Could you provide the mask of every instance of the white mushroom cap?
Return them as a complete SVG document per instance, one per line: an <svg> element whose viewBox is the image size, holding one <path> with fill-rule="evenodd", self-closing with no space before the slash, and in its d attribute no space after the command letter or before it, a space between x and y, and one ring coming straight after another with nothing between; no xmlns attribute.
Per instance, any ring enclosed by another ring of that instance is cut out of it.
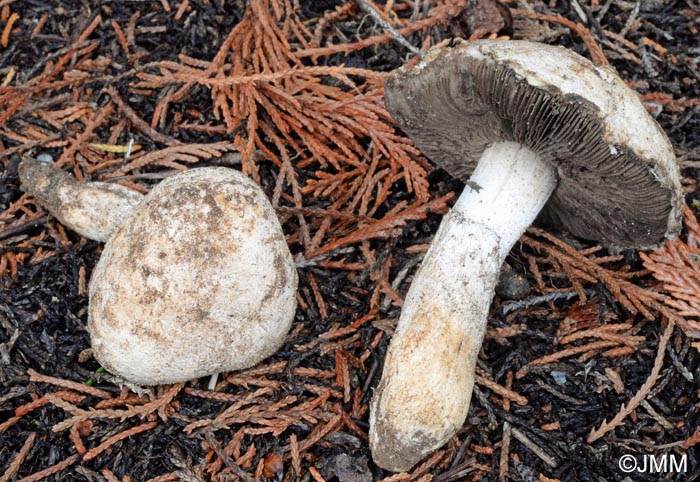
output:
<svg viewBox="0 0 700 482"><path fill-rule="evenodd" d="M402 70L387 81L385 99L388 111L426 156L455 176L467 181L485 149L496 142L516 142L528 147L557 169L558 185L544 209L542 217L580 237L622 247L650 246L676 237L680 231L683 200L679 169L670 141L633 91L609 68L598 67L568 49L526 41L479 40L472 42L458 41L455 47L430 50L419 66Z"/></svg>
<svg viewBox="0 0 700 482"><path fill-rule="evenodd" d="M246 368L274 353L283 343L295 314L296 304L297 273L278 220L266 196L256 184L237 171L224 168L200 168L171 177L158 184L108 242L90 281L89 329L95 358L109 371L137 384L150 385L178 382L219 372Z"/></svg>

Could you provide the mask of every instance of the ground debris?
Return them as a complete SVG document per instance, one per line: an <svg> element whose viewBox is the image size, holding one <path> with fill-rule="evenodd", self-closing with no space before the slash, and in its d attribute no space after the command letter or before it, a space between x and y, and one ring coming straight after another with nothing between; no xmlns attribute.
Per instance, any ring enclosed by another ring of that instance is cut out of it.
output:
<svg viewBox="0 0 700 482"><path fill-rule="evenodd" d="M465 427L444 447L406 474L386 474L372 463L367 441L369 401L408 286L444 214L464 186L433 166L392 123L382 104L383 83L390 71L415 58L353 1L295 2L285 0L108 2L91 1L27 2L0 1L0 285L0 480L61 480L69 474L82 479L132 481L210 480L419 481L507 480L572 481L622 480L619 457L654 449L659 453L688 453L688 469L698 471L700 350L698 316L700 137L700 67L697 43L700 15L696 2L556 1L366 1L386 23L421 52L458 34L473 38L523 38L564 45L618 71L668 133L681 160L687 196L686 234L655 252L613 252L535 227L526 233L507 261L532 292L519 301L495 298L478 372L476 395ZM260 184L273 202L300 270L299 310L287 343L278 353L252 369L221 375L212 391L205 379L135 393L111 381L88 354L86 285L102 247L66 230L20 191L16 168L22 155L47 154L79 179L109 180L146 193L160 179L191 166L226 165L241 169ZM687 480L687 474L669 474L667 480Z"/></svg>

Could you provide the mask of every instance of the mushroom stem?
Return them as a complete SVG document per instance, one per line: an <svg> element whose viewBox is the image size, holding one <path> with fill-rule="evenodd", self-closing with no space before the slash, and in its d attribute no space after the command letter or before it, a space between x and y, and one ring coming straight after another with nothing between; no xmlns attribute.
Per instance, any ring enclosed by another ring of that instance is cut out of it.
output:
<svg viewBox="0 0 700 482"><path fill-rule="evenodd" d="M474 380L475 365L487 323L487 317L501 265L513 245L542 209L557 184L556 169L540 159L539 155L518 143L498 142L484 151L471 179L478 187L467 187L451 211L445 217L406 297L397 329L386 357L382 379L372 402L370 421L370 442L374 461L383 468L397 472L408 470L422 458L445 443L460 428L467 416Z"/></svg>
<svg viewBox="0 0 700 482"><path fill-rule="evenodd" d="M19 164L19 174L23 190L34 197L39 205L47 210L63 224L86 238L102 242L106 242L142 201L145 196L124 186L102 182L79 182L69 174L52 164L27 157Z"/></svg>

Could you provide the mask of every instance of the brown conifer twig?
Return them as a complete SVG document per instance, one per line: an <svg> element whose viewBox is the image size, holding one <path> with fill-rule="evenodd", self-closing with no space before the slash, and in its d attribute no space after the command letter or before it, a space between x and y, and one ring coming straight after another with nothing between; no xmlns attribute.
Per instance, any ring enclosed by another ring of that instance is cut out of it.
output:
<svg viewBox="0 0 700 482"><path fill-rule="evenodd" d="M16 475L24 462L32 447L36 438L36 432L31 432L25 441L14 460L9 465L2 476L0 476L0 482L10 482Z"/></svg>
<svg viewBox="0 0 700 482"><path fill-rule="evenodd" d="M608 432L621 425L626 417L636 409L649 393L658 379L662 367L667 345L673 332L676 322L676 317L667 318L667 323L663 333L659 340L657 353L651 373L645 382L634 396L629 401L626 405L622 405L617 415L609 422L605 421L596 429L592 429L587 439L587 443L591 443L601 438Z"/></svg>
<svg viewBox="0 0 700 482"><path fill-rule="evenodd" d="M392 36L394 40L417 56L418 58L423 59L424 55L421 51L414 46L402 35L391 26L377 11L372 4L370 0L354 0L362 9L364 11L368 14L385 30Z"/></svg>
<svg viewBox="0 0 700 482"><path fill-rule="evenodd" d="M94 458L108 448L120 441L132 436L154 428L157 426L157 422L148 422L126 430L109 438L96 447L90 450L82 457L84 461L88 461Z"/></svg>
<svg viewBox="0 0 700 482"><path fill-rule="evenodd" d="M30 476L21 479L16 482L37 482L45 478L58 473L64 470L74 464L80 460L80 454L75 454L70 456L62 461L57 463L52 466L38 472Z"/></svg>
<svg viewBox="0 0 700 482"><path fill-rule="evenodd" d="M108 392L85 384L48 376L41 374L30 368L26 371L30 378L30 381L38 383L45 383L54 385L90 395L96 397L105 399L112 398L112 394Z"/></svg>

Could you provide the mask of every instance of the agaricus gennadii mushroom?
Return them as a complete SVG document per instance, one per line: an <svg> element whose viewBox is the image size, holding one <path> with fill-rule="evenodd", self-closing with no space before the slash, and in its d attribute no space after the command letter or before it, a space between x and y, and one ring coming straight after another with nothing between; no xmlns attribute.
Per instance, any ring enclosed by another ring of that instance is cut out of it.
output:
<svg viewBox="0 0 700 482"><path fill-rule="evenodd" d="M283 343L294 317L296 306L297 272L276 214L262 190L252 181L236 170L224 168L197 168L169 177L153 188L129 214L109 239L90 280L88 326L95 358L109 371L139 385L152 385L177 382L212 374L249 367L275 352ZM40 203L59 219L81 219L92 216L96 204L115 198L103 196L104 184L78 183L55 168L27 158L19 167L24 189L36 196ZM61 196L46 190L71 192L83 205L68 202ZM99 216L110 217L112 210L99 206ZM106 190L111 196L117 186L106 184ZM114 205L126 209L128 202L123 199ZM108 226L120 223L110 219Z"/></svg>
<svg viewBox="0 0 700 482"><path fill-rule="evenodd" d="M678 167L669 140L633 92L612 70L598 67L567 49L523 41L478 41L430 51L423 62L411 69L402 69L386 83L385 103L391 115L428 158L469 184L450 212L446 215L410 287L385 362L382 378L371 403L370 444L375 463L391 471L406 471L426 455L445 443L465 421L472 392L475 365L487 322L487 316L501 264L514 243L540 213L580 237L624 247L652 245L677 236L681 226L682 194Z"/></svg>

